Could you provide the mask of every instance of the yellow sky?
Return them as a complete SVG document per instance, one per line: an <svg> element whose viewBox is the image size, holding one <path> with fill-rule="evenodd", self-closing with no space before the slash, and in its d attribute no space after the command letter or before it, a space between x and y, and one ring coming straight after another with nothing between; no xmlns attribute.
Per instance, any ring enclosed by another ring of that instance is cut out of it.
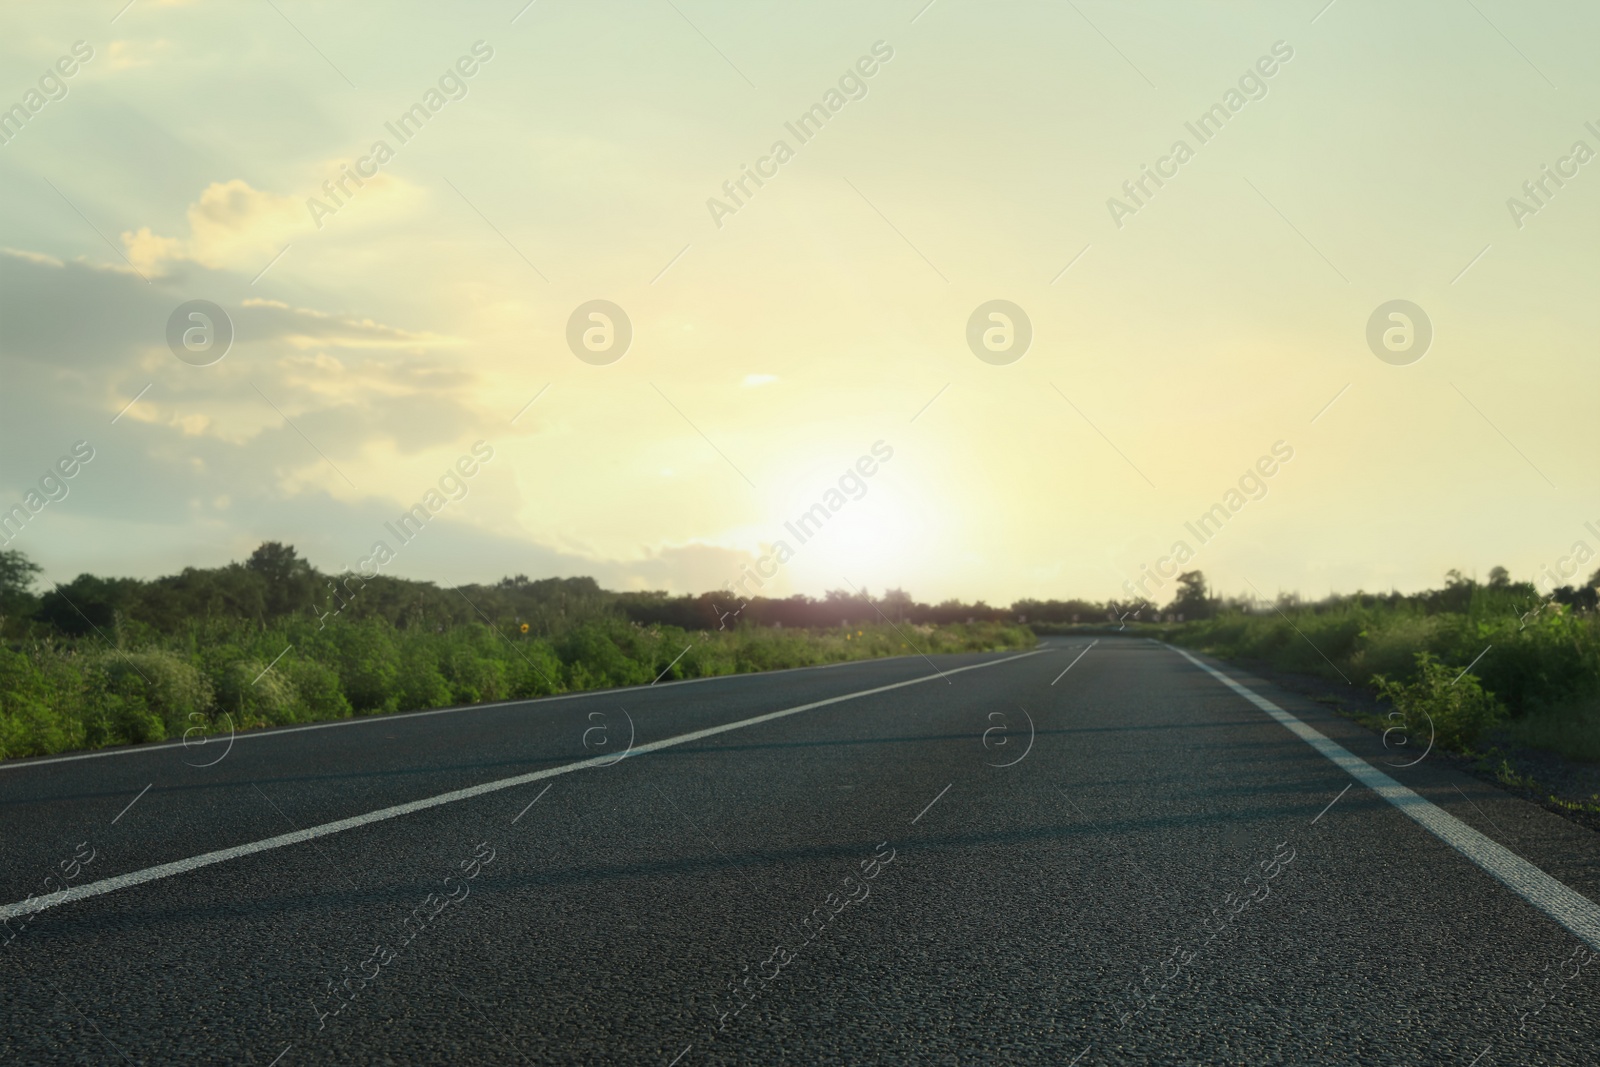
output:
<svg viewBox="0 0 1600 1067"><path fill-rule="evenodd" d="M1591 410L1600 380L1590 328L1600 164L1585 164L1520 220L1506 203L1600 127L1587 54L1599 18L1580 4L1396 11L1360 5L892 2L791 5L698 2L450 5L139 3L11 5L0 18L0 107L18 103L81 40L93 56L0 149L0 399L5 507L79 438L94 442L97 460L14 542L59 577L86 571L148 575L240 557L263 538L292 541L327 570L353 562L477 439L497 450L466 498L395 562L395 573L447 581L590 572L607 585L700 591L736 576L880 440L894 455L780 572L769 592L903 585L922 599L1115 596L1281 440L1295 455L1192 561L1226 592L1419 587L1455 567L1533 575L1600 517ZM166 318L194 298L222 306L237 334L221 362L195 368L167 350ZM1396 298L1421 306L1435 333L1423 359L1393 366L1368 349L1368 317ZM634 336L621 360L597 367L568 349L568 316L596 298L624 308ZM968 349L967 318L996 298L1024 309L1034 337L1022 359L997 367ZM1107 207L1183 139L1194 153L1129 215ZM1186 127L1258 70L1275 70L1204 144ZM840 106L804 143L787 127L833 91ZM403 141L387 128L433 90L439 107ZM723 185L758 165L770 175L729 214ZM323 185L359 163L370 177L333 199ZM793 157L763 164L781 138Z"/></svg>

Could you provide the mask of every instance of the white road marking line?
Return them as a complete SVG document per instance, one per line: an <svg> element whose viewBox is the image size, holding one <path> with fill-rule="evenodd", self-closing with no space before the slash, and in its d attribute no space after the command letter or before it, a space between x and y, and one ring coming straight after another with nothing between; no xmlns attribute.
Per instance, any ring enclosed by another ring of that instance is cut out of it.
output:
<svg viewBox="0 0 1600 1067"><path fill-rule="evenodd" d="M1508 834L1494 822L1480 806L1463 792L1459 787L1452 785L1452 788L1465 799L1492 825L1500 832L1508 837L1513 836Z"/></svg>
<svg viewBox="0 0 1600 1067"><path fill-rule="evenodd" d="M49 905L32 900L0 906L0 920L18 917L70 902L173 876L242 857L308 841L325 836L592 767L612 766L614 757L606 755L473 786L280 835L64 889ZM641 745L632 752L641 755L792 716L802 712L923 683L960 673L999 665L1040 654L1038 650L807 703Z"/></svg>
<svg viewBox="0 0 1600 1067"><path fill-rule="evenodd" d="M385 723L444 714L453 714L520 705L536 705L615 694L652 686L622 686L522 699L359 717L290 727L270 728L238 733L236 740L251 740L307 731ZM139 754L184 747L186 743L181 741L137 745L45 758L0 761L0 771L21 770L63 762ZM658 689L695 684L769 676L804 671L815 671L918 658L912 655L846 661L802 667L674 680L653 686Z"/></svg>
<svg viewBox="0 0 1600 1067"><path fill-rule="evenodd" d="M1078 661L1091 648L1098 643L1098 639L1095 639L1079 653L1079 655L1051 682L1052 686L1058 682Z"/></svg>
<svg viewBox="0 0 1600 1067"><path fill-rule="evenodd" d="M954 784L950 783L927 805L917 817L912 820L912 825L915 825L948 791Z"/></svg>
<svg viewBox="0 0 1600 1067"><path fill-rule="evenodd" d="M1380 771L1312 727L1179 647L1173 649L1256 706L1360 782L1594 949L1600 952L1600 906Z"/></svg>
<svg viewBox="0 0 1600 1067"><path fill-rule="evenodd" d="M112 821L112 826L129 810L135 805L140 798L153 786L153 781L145 787Z"/></svg>

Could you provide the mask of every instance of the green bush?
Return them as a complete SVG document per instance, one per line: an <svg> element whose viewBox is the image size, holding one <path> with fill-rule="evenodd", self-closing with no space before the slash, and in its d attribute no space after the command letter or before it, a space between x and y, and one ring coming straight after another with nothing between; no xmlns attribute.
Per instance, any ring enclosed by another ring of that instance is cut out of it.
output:
<svg viewBox="0 0 1600 1067"><path fill-rule="evenodd" d="M436 635L418 631L411 631L399 635L400 655L395 678L396 705L399 710L415 710L447 706L453 703L451 685L439 668L441 656Z"/></svg>
<svg viewBox="0 0 1600 1067"><path fill-rule="evenodd" d="M1380 699L1392 702L1400 713L1408 733L1420 734L1426 724L1430 724L1435 740L1442 746L1457 750L1470 749L1486 731L1503 717L1504 709L1493 695L1483 690L1477 677L1458 668L1447 667L1427 651L1415 654L1416 678L1410 682L1399 682L1380 675L1374 678Z"/></svg>
<svg viewBox="0 0 1600 1067"><path fill-rule="evenodd" d="M347 622L336 621L327 631L337 656L336 663L343 692L357 714L392 712L399 707L400 695L397 685L401 670L401 660L393 627L378 619L354 619Z"/></svg>
<svg viewBox="0 0 1600 1067"><path fill-rule="evenodd" d="M508 661L508 676L512 699L521 699L554 694L565 691L561 681L563 673L560 661L554 649L545 641L518 637L513 639Z"/></svg>
<svg viewBox="0 0 1600 1067"><path fill-rule="evenodd" d="M1348 661L1354 677L1363 683L1380 676L1409 676L1414 669L1418 651L1441 652L1439 636L1447 617L1405 612L1397 612L1369 620L1361 632L1361 643Z"/></svg>
<svg viewBox="0 0 1600 1067"><path fill-rule="evenodd" d="M295 685L283 671L283 659L274 665L270 661L252 657L231 661L213 676L216 695L215 710L218 718L225 713L238 729L281 724L297 721L299 698Z"/></svg>
<svg viewBox="0 0 1600 1067"><path fill-rule="evenodd" d="M452 697L446 703L465 704L496 701L509 698L512 691L510 666L504 657L515 654L507 639L481 625L454 628L445 635L439 654L442 674L449 684Z"/></svg>
<svg viewBox="0 0 1600 1067"><path fill-rule="evenodd" d="M1450 588L1447 608L1415 599L1385 601L1357 596L1314 606L1288 608L1284 614L1234 612L1177 627L1172 639L1222 656L1369 686L1391 699L1403 697L1432 715L1436 706L1443 710L1438 742L1453 747L1475 743L1492 723L1509 716L1509 738L1585 760L1600 752L1600 740L1587 736L1600 700L1600 616L1549 603L1530 615L1525 595L1478 586ZM1446 663L1471 664L1474 671L1446 693L1436 685Z"/></svg>
<svg viewBox="0 0 1600 1067"><path fill-rule="evenodd" d="M0 646L0 758L40 755L75 747L85 742L81 719L63 714L62 686L42 669L38 658ZM73 670L69 687L75 691L81 689L81 680Z"/></svg>
<svg viewBox="0 0 1600 1067"><path fill-rule="evenodd" d="M101 714L90 729L91 737L97 729L104 732L103 744L154 741L181 734L192 722L191 716L204 715L213 705L214 691L210 681L195 664L177 653L159 648L140 651L109 650L86 657L85 668Z"/></svg>
<svg viewBox="0 0 1600 1067"><path fill-rule="evenodd" d="M238 620L200 620L165 638L145 632L146 648L108 651L93 638L83 639L88 652L46 642L27 650L0 647L0 759L78 749L383 712L541 696L575 689L647 684L658 678L689 678L821 664L868 657L1031 647L1036 638L1025 628L989 623L944 627L879 626L817 630L748 626L696 633L665 625L645 626L614 618L587 618L551 640L497 631L478 622L398 628L385 618L334 619L327 627L297 619L271 629Z"/></svg>
<svg viewBox="0 0 1600 1067"><path fill-rule="evenodd" d="M275 667L274 671L282 671L294 687L298 700L293 721L319 721L349 717L352 713L352 706L341 690L339 674L335 668L325 663L292 653Z"/></svg>
<svg viewBox="0 0 1600 1067"><path fill-rule="evenodd" d="M650 670L653 659L643 662L629 656L623 646L638 646L642 639L634 635L635 628L626 622L609 620L604 622L591 622L579 625L557 640L554 647L563 665L566 687L570 689L593 689L649 683L655 679Z"/></svg>

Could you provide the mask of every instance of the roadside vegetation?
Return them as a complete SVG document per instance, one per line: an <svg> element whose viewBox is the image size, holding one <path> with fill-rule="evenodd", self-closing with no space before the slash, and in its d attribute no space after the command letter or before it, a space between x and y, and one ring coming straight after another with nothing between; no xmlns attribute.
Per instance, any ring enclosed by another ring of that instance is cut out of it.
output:
<svg viewBox="0 0 1600 1067"><path fill-rule="evenodd" d="M35 593L37 568L19 553L0 551L0 759L270 726L548 695L563 692L901 655L1026 648L1037 641L1028 629L963 605L922 606L900 592L876 599L851 594L731 603L719 596L608 593L588 578L530 581L523 576L452 589L387 577L347 581L319 573L287 546L268 542L244 562L147 581L81 576L70 584Z"/></svg>
<svg viewBox="0 0 1600 1067"><path fill-rule="evenodd" d="M1200 571L1180 575L1170 604L1029 599L1003 607L958 602L922 604L902 591L730 601L725 595L606 591L590 578L508 579L450 588L396 578L323 575L288 546L266 542L245 561L146 581L83 575L65 585L37 588L38 568L15 551L0 551L0 759L245 729L888 656L1028 648L1043 634L1114 628L1147 633L1226 658L1359 686L1386 708L1369 725L1433 738L1435 746L1488 760L1508 785L1525 784L1500 749L1534 749L1600 765L1600 571L1584 585L1542 592L1496 567L1484 583L1452 571L1441 588L1410 594L1348 594L1309 604L1287 594L1272 602L1212 596Z"/></svg>
<svg viewBox="0 0 1600 1067"><path fill-rule="evenodd" d="M1394 722L1423 737L1432 729L1438 746L1485 757L1497 743L1540 749L1579 761L1600 762L1600 616L1595 610L1600 571L1583 587L1566 587L1542 594L1530 583L1514 582L1503 568L1495 568L1484 583L1451 571L1443 588L1408 595L1355 593L1306 604L1286 595L1273 605L1207 598L1201 575L1191 574L1184 622L1167 626L1169 640L1224 657L1362 686L1400 714Z"/></svg>

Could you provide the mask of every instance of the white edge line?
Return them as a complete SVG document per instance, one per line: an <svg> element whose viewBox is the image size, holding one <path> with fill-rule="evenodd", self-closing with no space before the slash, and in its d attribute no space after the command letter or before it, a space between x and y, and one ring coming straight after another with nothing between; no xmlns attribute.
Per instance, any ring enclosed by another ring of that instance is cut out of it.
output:
<svg viewBox="0 0 1600 1067"><path fill-rule="evenodd" d="M271 727L237 733L236 740L257 739L313 730L352 726L523 705L539 705L568 700L648 690L650 685L603 688L514 700L356 717L291 727ZM0 772L87 759L131 755L184 747L181 741L136 745L52 757L0 760ZM737 679L747 679L801 671L813 671L908 659L921 659L918 655L909 654L902 656L881 657L766 671L755 671L675 680L654 685L659 691L676 686Z"/></svg>
<svg viewBox="0 0 1600 1067"><path fill-rule="evenodd" d="M593 767L612 765L612 757L606 755L485 783L252 842L138 870L70 888L56 895L50 903L37 902L36 898L0 907L0 920L39 912L54 906L169 877L241 857L296 844L374 823ZM1009 657L828 698L703 729L639 746L631 753L639 756L826 706L944 678L949 675L1003 664L1041 653L1038 649Z"/></svg>
<svg viewBox="0 0 1600 1067"><path fill-rule="evenodd" d="M1311 726L1181 648L1167 645L1260 709L1327 758L1540 911L1600 952L1600 906L1367 763Z"/></svg>

